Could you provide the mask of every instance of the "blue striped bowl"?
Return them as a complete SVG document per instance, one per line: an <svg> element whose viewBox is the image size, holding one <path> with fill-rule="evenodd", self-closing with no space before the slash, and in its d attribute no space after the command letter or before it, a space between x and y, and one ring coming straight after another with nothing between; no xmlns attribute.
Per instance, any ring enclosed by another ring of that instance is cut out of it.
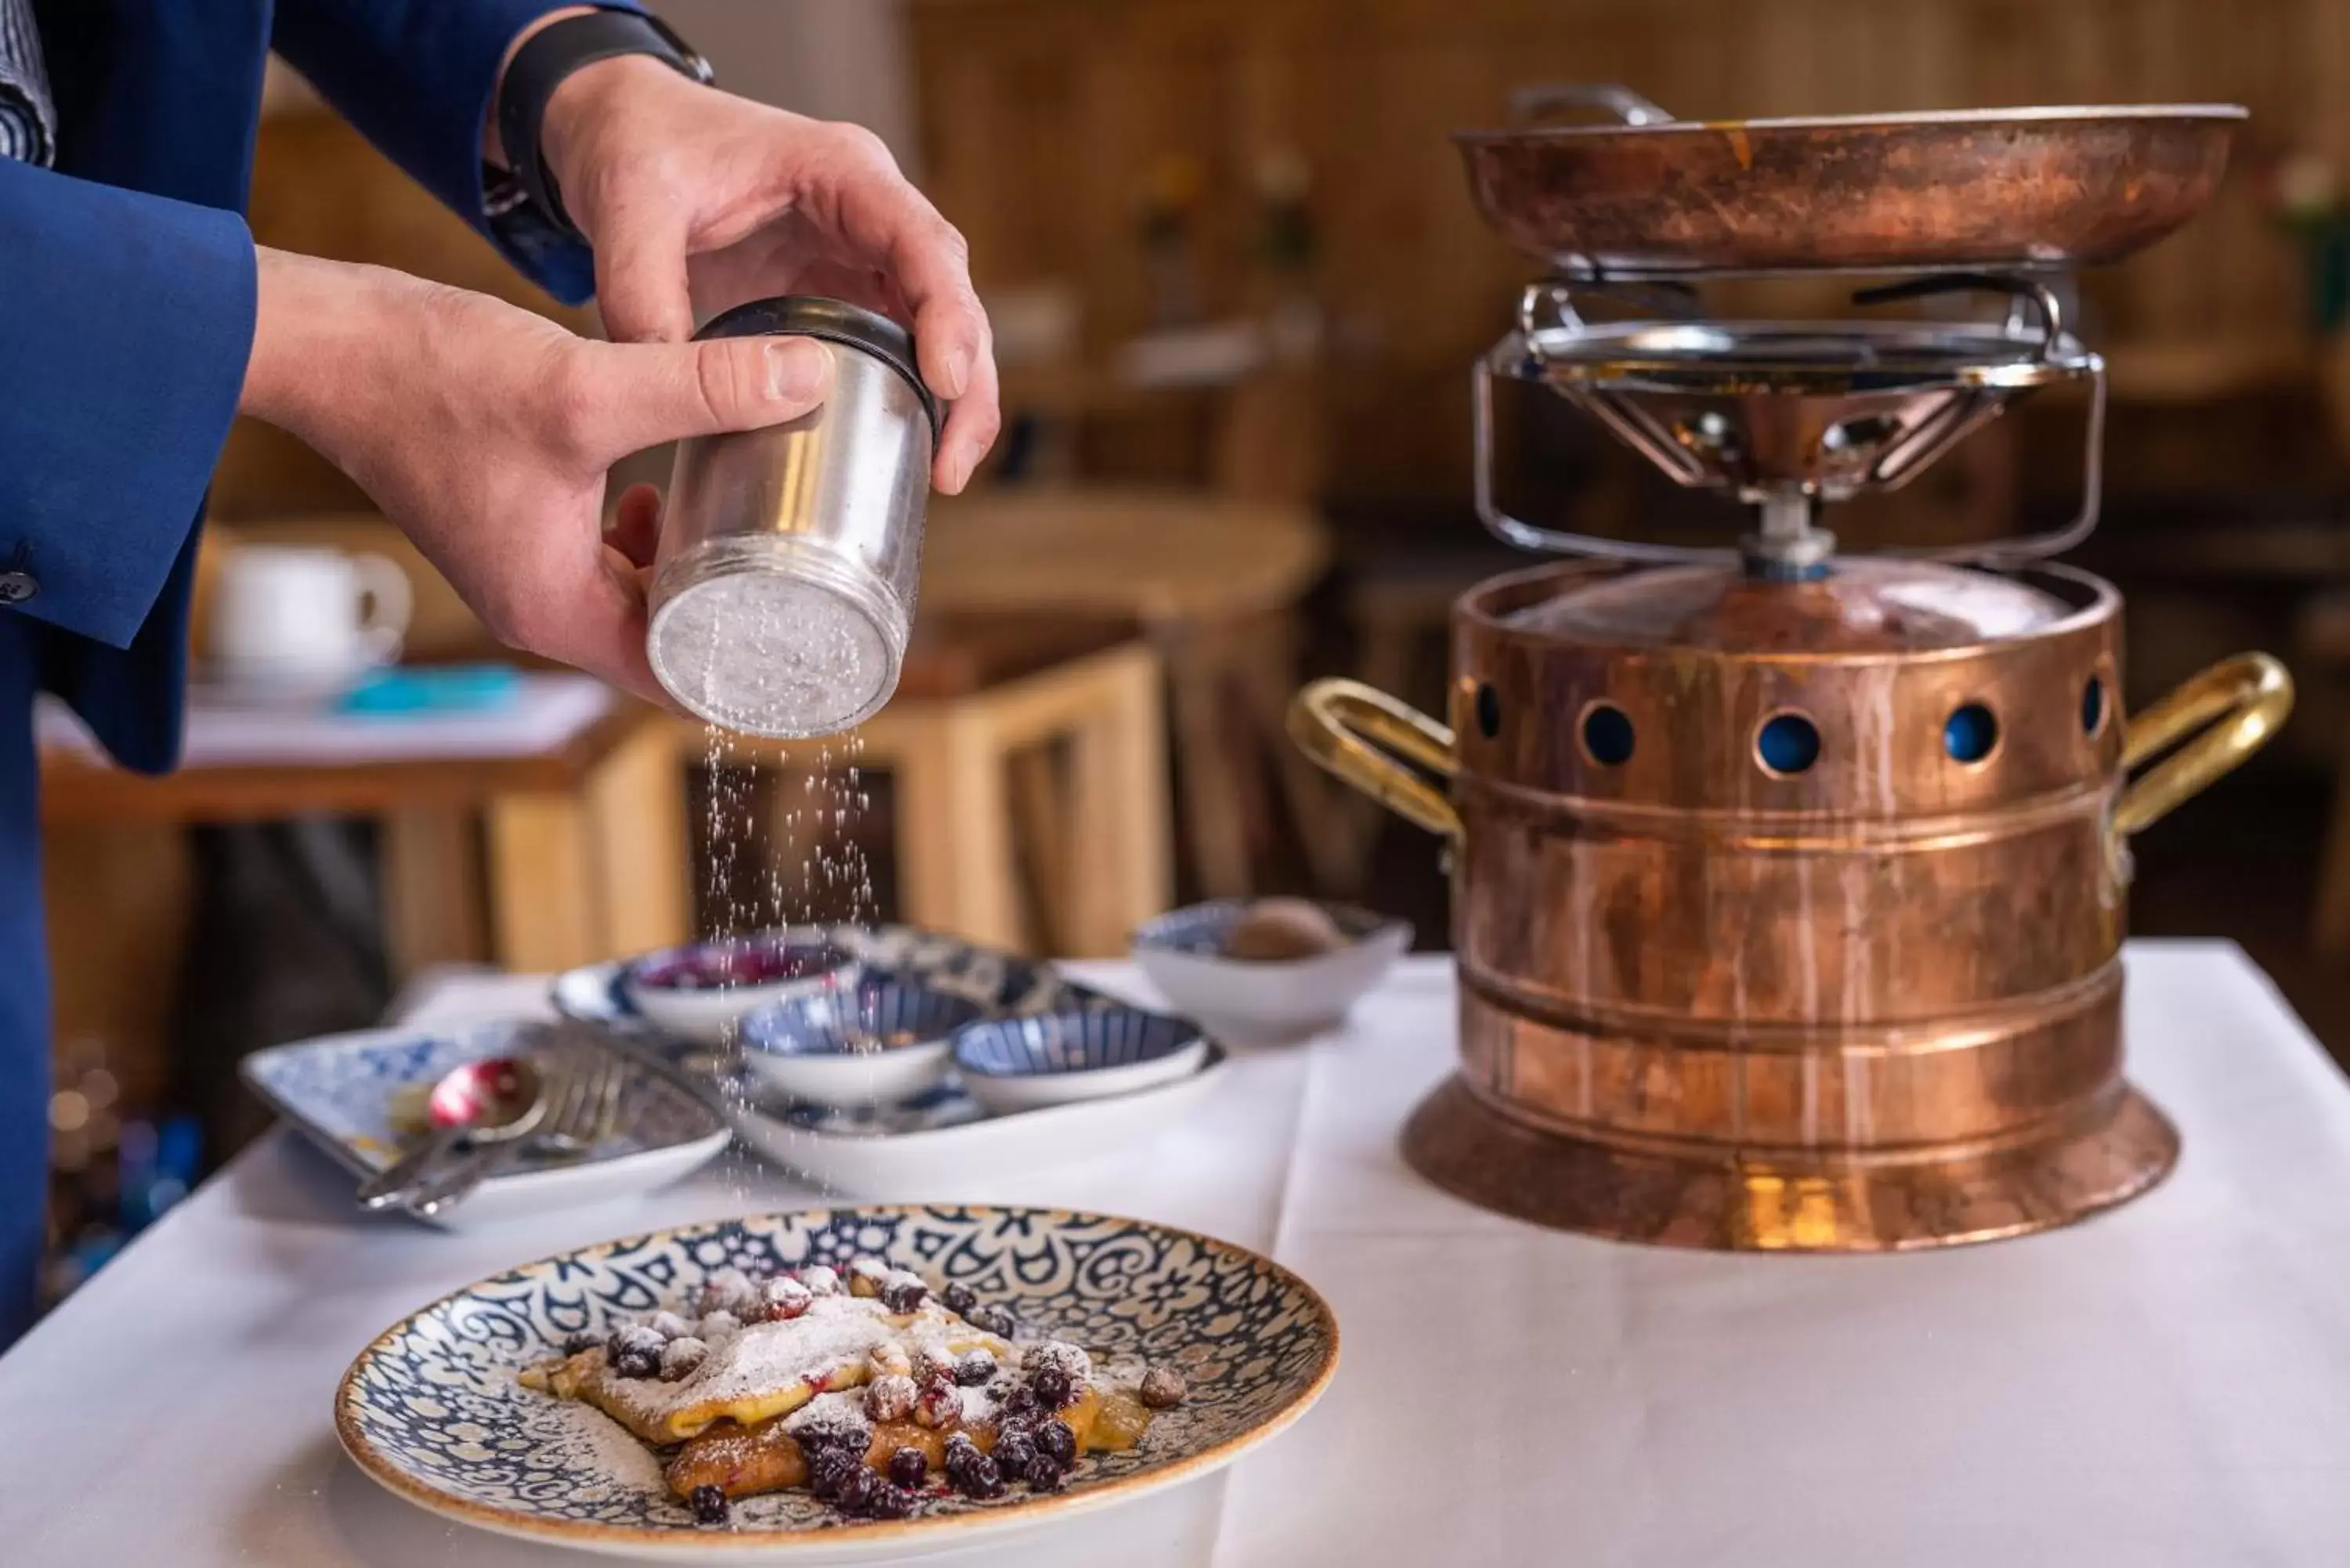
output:
<svg viewBox="0 0 2350 1568"><path fill-rule="evenodd" d="M1210 1048L1199 1027L1187 1020L1121 1006L998 1020L972 1025L956 1037L952 1057L966 1087L986 1110L998 1114L1129 1093L1179 1079L1199 1069Z"/></svg>
<svg viewBox="0 0 2350 1568"><path fill-rule="evenodd" d="M837 1108L899 1105L934 1087L945 1074L953 1033L983 1016L981 1005L966 998L905 981L868 978L850 990L794 998L759 1009L742 1020L741 1033L744 1062L764 1082L797 1100Z"/></svg>

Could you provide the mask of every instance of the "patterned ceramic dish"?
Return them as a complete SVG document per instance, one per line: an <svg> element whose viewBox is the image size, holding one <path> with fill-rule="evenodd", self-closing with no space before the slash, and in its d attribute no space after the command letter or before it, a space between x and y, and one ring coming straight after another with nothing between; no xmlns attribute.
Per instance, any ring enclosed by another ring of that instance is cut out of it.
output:
<svg viewBox="0 0 2350 1568"><path fill-rule="evenodd" d="M630 961L620 967L619 983L631 1008L661 1030L710 1045L725 1042L736 1023L751 1011L784 1001L823 993L853 982L860 971L857 956L837 944L780 930L684 945Z"/></svg>
<svg viewBox="0 0 2350 1568"><path fill-rule="evenodd" d="M830 944L849 951L858 961L860 976L920 981L924 987L974 1001L992 1017L1076 1006L1111 1005L1110 999L1065 980L1049 967L972 944L962 939L925 932L906 926L846 926L782 928L767 934L787 941ZM732 1067L731 1054L713 1048L723 1043L696 1041L665 1033L638 1007L625 981L626 963L615 961L580 967L558 975L552 987L552 1004L564 1015L608 1029L693 1077L721 1075Z"/></svg>
<svg viewBox="0 0 2350 1568"><path fill-rule="evenodd" d="M547 1544L680 1561L758 1556L802 1563L889 1561L951 1551L1140 1496L1209 1473L1287 1427L1318 1397L1336 1366L1339 1334L1329 1307L1304 1280L1250 1251L1188 1231L1130 1220L1050 1210L976 1208L868 1207L788 1213L674 1230L604 1244L524 1266L454 1293L391 1327L359 1355L338 1390L335 1424L343 1445L365 1473L402 1497L452 1520ZM598 1411L524 1389L515 1376L525 1365L557 1353L566 1339L665 1305L717 1268L841 1264L858 1252L879 1253L925 1276L936 1289L955 1281L1010 1307L1032 1329L1072 1339L1107 1359L1176 1365L1187 1375L1191 1397L1159 1418L1137 1450L1087 1459L1059 1495L1012 1494L986 1503L942 1498L909 1521L852 1521L799 1490L741 1501L730 1529L700 1529L663 1486L653 1456Z"/></svg>
<svg viewBox="0 0 2350 1568"><path fill-rule="evenodd" d="M1167 1084L1195 1073L1209 1053L1209 1043L1197 1025L1186 1020L1127 1006L1063 1011L975 1024L956 1036L952 1060L964 1085L984 1109L997 1115L1126 1095Z"/></svg>
<svg viewBox="0 0 2350 1568"><path fill-rule="evenodd" d="M1188 1116L1224 1080L1227 1057L1213 1044L1196 1071L1160 1085L1107 1098L989 1116L953 1077L911 1102L878 1110L841 1111L751 1093L722 1096L739 1138L754 1152L834 1194L870 1200L918 1199L1049 1171L1114 1159L1132 1160L1160 1134Z"/></svg>
<svg viewBox="0 0 2350 1568"><path fill-rule="evenodd" d="M1225 940L1249 907L1243 900L1222 900L1176 910L1144 926L1134 938L1133 953L1146 975L1175 1007L1200 1019L1217 1037L1239 1043L1265 1044L1295 1039L1334 1027L1410 947L1414 931L1409 923L1350 906L1321 905L1347 941L1330 952L1290 960L1244 960L1224 956Z"/></svg>
<svg viewBox="0 0 2350 1568"><path fill-rule="evenodd" d="M420 1098L445 1074L461 1063L527 1051L529 1023L502 1023L443 1029L392 1029L330 1036L272 1047L246 1056L240 1068L244 1082L273 1109L362 1180L386 1168L401 1151L405 1102ZM446 1229L467 1229L528 1214L632 1196L682 1177L712 1158L728 1143L729 1127L713 1106L653 1064L629 1058L613 1136L585 1158L534 1165L525 1153L507 1173L491 1177L462 1203L439 1212L431 1222Z"/></svg>
<svg viewBox="0 0 2350 1568"><path fill-rule="evenodd" d="M953 1033L983 1014L978 1002L912 981L868 977L854 989L775 1003L745 1015L740 1025L743 1061L753 1075L792 1098L827 1107L895 1106L935 1086L947 1071Z"/></svg>

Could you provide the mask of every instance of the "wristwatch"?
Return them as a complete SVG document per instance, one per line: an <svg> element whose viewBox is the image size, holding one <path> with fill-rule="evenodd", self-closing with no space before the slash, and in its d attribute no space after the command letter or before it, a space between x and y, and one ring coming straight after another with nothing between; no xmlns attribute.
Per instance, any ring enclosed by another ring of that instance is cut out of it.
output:
<svg viewBox="0 0 2350 1568"><path fill-rule="evenodd" d="M707 85L715 79L711 64L659 18L635 11L602 10L560 19L542 28L523 45L506 68L496 109L500 140L519 189L550 223L575 240L587 238L564 210L555 179L543 161L540 142L545 111L557 88L573 73L589 64L622 56L647 55L662 60L692 80Z"/></svg>

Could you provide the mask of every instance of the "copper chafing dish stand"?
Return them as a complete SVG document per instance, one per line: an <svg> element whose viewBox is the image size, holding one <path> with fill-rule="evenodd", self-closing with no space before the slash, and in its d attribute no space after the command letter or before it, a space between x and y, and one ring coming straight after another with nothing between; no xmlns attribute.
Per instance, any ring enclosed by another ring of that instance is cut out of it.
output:
<svg viewBox="0 0 2350 1568"><path fill-rule="evenodd" d="M2290 711L2291 680L2266 654L2234 657L2124 722L2118 594L2091 575L2048 561L2095 524L2105 366L2066 329L2045 268L2113 259L2168 233L2201 205L2222 168L2236 109L2025 110L1971 116L1685 125L1613 88L1545 92L1536 102L1605 103L1627 116L1624 128L1483 133L1460 139L1481 207L1495 229L1552 266L1474 376L1478 511L1492 532L1521 547L1582 557L1491 579L1453 611L1449 725L1350 680L1316 682L1293 706L1292 734L1324 767L1448 841L1461 995L1460 1072L1413 1114L1402 1147L1420 1174L1488 1209L1593 1235L1704 1248L1846 1251L1929 1247L2040 1231L2111 1207L2151 1188L2178 1155L2173 1126L2123 1078L2122 960L2129 839L2256 751ZM1821 506L1900 485L2022 396L2062 383L2089 390L2082 509L2067 527L1960 558L1836 555ZM1680 484L1731 493L1755 508L1755 527L1734 551L1701 552L1556 532L1511 515L1493 485L1492 389L1502 380L1547 387L1596 419ZM1984 296L2004 307L1999 321L1718 322L1690 314L1690 286L1721 275L1800 266L1916 274L1854 298L1866 310L1929 295ZM1660 276L1685 296L1670 317L1592 321L1591 304Z"/></svg>

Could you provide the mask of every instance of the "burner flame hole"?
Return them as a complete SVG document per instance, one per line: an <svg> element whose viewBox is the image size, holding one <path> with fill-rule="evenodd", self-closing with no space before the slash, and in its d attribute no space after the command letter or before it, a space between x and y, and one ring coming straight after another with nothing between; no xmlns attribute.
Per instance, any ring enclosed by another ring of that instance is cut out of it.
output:
<svg viewBox="0 0 2350 1568"><path fill-rule="evenodd" d="M1809 770L1817 760L1821 748L1821 738L1814 722L1801 713L1783 712L1765 721L1757 734L1755 747L1759 762L1769 774L1783 776L1799 774Z"/></svg>
<svg viewBox="0 0 2350 1568"><path fill-rule="evenodd" d="M1497 737L1501 724L1500 702L1496 690L1490 683L1480 683L1476 691L1474 701L1475 716L1480 732L1488 740Z"/></svg>
<svg viewBox="0 0 2350 1568"><path fill-rule="evenodd" d="M1635 746L1635 730L1629 716L1615 705L1602 701L1591 704L1585 711L1580 729L1583 748L1589 760L1599 766L1618 767L1630 759Z"/></svg>
<svg viewBox="0 0 2350 1568"><path fill-rule="evenodd" d="M1980 763L1990 756L1997 745L1999 732L1997 720L1984 704L1970 702L1956 709L1946 722L1944 732L1944 749L1952 759L1963 764Z"/></svg>

